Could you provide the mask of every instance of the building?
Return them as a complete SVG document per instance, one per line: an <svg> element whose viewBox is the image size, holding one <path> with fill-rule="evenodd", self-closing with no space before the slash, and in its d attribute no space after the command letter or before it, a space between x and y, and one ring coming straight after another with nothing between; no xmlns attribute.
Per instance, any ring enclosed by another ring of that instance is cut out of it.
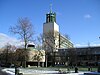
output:
<svg viewBox="0 0 100 75"><path fill-rule="evenodd" d="M98 66L98 64L100 61L100 47L98 46L96 47L87 47L81 48L77 48L77 64L81 66L85 66L83 65L88 66Z"/></svg>
<svg viewBox="0 0 100 75"><path fill-rule="evenodd" d="M44 66L45 58L45 51L43 50L37 50L34 45L28 45L28 46L27 50L28 49L27 53L28 57L27 61L27 65L28 65L32 66L30 65L37 66L39 62L40 63L42 63L38 66L42 65L40 66ZM37 65L34 65L35 64Z"/></svg>
<svg viewBox="0 0 100 75"><path fill-rule="evenodd" d="M59 38L60 42L58 43L60 43L59 48L73 48L74 47L73 44L69 39L62 35L60 35Z"/></svg>
<svg viewBox="0 0 100 75"><path fill-rule="evenodd" d="M40 66L44 67L45 59L45 51L44 50L40 50L36 49L34 45L30 44L29 44L26 51L23 49L17 49L16 52L17 60L19 64L20 62L20 66L24 66L25 62L26 62L26 65L27 67L32 66ZM26 60L27 61L25 61L25 60Z"/></svg>
<svg viewBox="0 0 100 75"><path fill-rule="evenodd" d="M60 35L59 26L56 22L56 14L54 11L53 13L51 9L50 11L47 15L46 13L46 21L43 25L43 34L44 38L43 43L44 47L47 52L54 52L59 48L73 48L73 44L72 43L69 39L65 37L61 34Z"/></svg>
<svg viewBox="0 0 100 75"><path fill-rule="evenodd" d="M60 28L58 24L57 23L56 18L56 14L54 11L53 13L51 9L50 12L46 14L46 21L43 25L43 46L46 53L46 58L45 56L46 60L44 61L48 63L48 66L52 66L50 65L55 66L59 65L68 66L77 66L75 65L82 66L97 66L100 61L100 47L88 47L78 48L74 48L73 43L67 38L61 34L60 33Z"/></svg>
<svg viewBox="0 0 100 75"><path fill-rule="evenodd" d="M56 21L56 14L54 11L53 13L51 9L50 12L46 14L46 21L43 25L43 46L46 53L46 58L45 56L46 60L46 64L47 62L49 67L51 64L53 66L55 63L54 64L55 58L54 59L55 52L57 52L59 48L64 48L68 49L69 48L73 48L74 47L72 42L67 38L61 34L60 35L59 26Z"/></svg>
<svg viewBox="0 0 100 75"><path fill-rule="evenodd" d="M55 64L53 65L57 66L56 65L71 66L77 66L75 65L80 66L98 66L98 64L100 61L100 47L98 46L96 47L85 47L77 48L73 48L65 49L67 48L58 49L58 52L55 52L54 55L54 60L55 58L54 62Z"/></svg>

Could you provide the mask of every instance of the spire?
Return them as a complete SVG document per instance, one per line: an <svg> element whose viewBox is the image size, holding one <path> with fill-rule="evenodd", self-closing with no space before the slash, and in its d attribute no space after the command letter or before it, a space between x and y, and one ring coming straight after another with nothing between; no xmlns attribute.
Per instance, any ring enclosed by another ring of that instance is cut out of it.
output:
<svg viewBox="0 0 100 75"><path fill-rule="evenodd" d="M52 4L50 4L50 13L52 13Z"/></svg>

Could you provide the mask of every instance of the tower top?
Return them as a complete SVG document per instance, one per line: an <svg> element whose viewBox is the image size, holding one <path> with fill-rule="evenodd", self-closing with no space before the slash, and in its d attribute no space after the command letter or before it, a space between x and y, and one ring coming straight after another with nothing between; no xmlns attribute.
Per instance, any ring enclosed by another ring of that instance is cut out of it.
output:
<svg viewBox="0 0 100 75"><path fill-rule="evenodd" d="M56 22L56 13L54 12L52 12L52 4L50 4L50 12L46 14L46 23L52 22Z"/></svg>

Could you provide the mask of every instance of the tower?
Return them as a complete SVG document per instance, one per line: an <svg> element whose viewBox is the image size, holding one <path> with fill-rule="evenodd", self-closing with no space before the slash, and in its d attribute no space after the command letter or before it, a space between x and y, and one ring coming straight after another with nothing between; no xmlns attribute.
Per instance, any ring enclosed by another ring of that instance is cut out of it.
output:
<svg viewBox="0 0 100 75"><path fill-rule="evenodd" d="M56 14L54 11L53 13L51 9L50 12L46 14L46 21L43 25L43 33L44 39L43 43L45 50L49 51L47 52L52 52L50 51L55 52L55 50L57 50L59 48L73 48L73 43L67 38L59 33L59 26L56 22Z"/></svg>
<svg viewBox="0 0 100 75"><path fill-rule="evenodd" d="M54 11L53 13L51 9L50 12L46 14L46 21L43 25L43 35L45 39L46 40L42 43L47 47L45 47L47 51L54 51L56 47L57 49L59 46L59 42L58 44L59 40L59 27L57 23L56 22L56 14Z"/></svg>
<svg viewBox="0 0 100 75"><path fill-rule="evenodd" d="M72 48L73 46L73 45L68 38L67 38L59 33L59 26L56 22L56 14L54 11L53 13L51 9L50 12L46 14L46 20L44 24L43 25L43 46L45 51L46 57L45 56L46 60L45 58L46 65L47 67L47 62L51 63L53 66L56 62L57 63L61 62L62 64L62 60L59 60L60 59L62 59L62 56L59 56L59 53L62 51L59 51L58 47L59 48L61 49L66 48ZM58 54L56 57L55 53ZM59 57L59 59L57 58Z"/></svg>

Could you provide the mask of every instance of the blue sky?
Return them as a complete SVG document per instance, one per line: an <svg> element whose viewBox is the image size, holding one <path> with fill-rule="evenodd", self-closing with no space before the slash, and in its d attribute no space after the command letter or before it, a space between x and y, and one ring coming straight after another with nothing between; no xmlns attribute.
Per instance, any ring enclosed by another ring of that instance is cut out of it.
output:
<svg viewBox="0 0 100 75"><path fill-rule="evenodd" d="M41 33L42 33L43 24L45 21L45 14L49 12L50 10L50 4L52 4L52 11L57 13L57 23L60 27L60 32L63 34L68 34L75 46L86 46L88 45L88 41L92 46L96 45L100 45L100 39L98 38L100 35L100 0L0 0L0 33L8 36L12 38L16 38L16 36L12 35L9 31L9 27L14 25L18 23L17 22L18 18L23 17L28 17L34 26L35 36L36 36ZM1 44L1 40L0 42Z"/></svg>

